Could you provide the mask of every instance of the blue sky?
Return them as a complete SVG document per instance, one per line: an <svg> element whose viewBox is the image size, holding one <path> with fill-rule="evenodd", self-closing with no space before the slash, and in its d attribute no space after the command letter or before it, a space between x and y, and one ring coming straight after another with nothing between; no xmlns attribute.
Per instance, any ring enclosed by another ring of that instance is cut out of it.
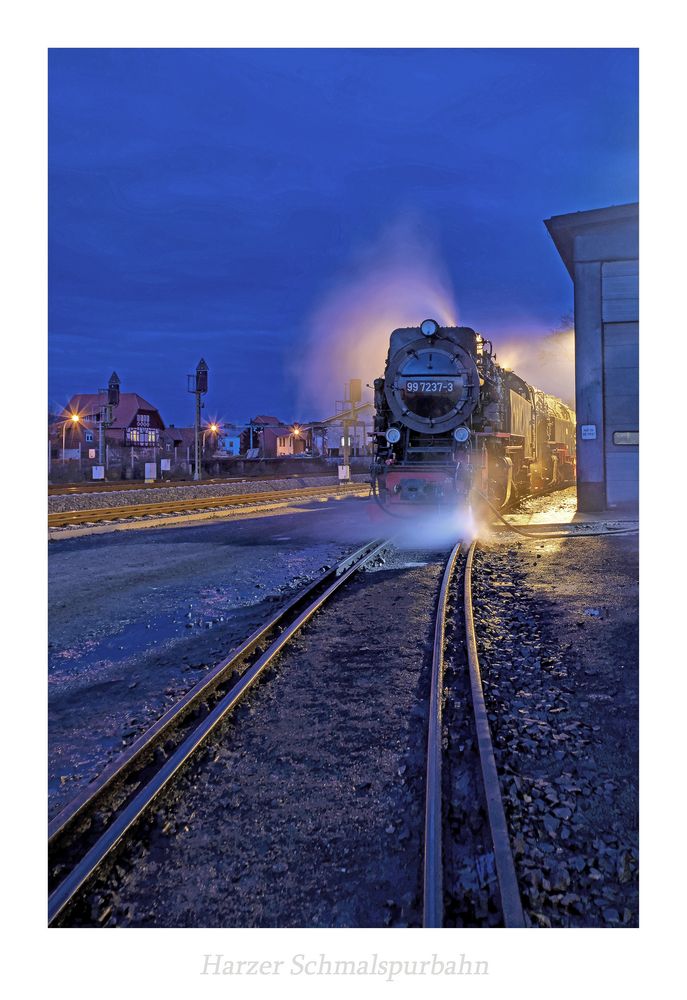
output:
<svg viewBox="0 0 687 1000"><path fill-rule="evenodd" d="M327 416L347 377L374 378L377 370L341 371L339 362L327 367L327 335L365 342L384 323L418 323L433 303L432 274L420 299L403 294L409 272L440 274L462 323L479 329L493 340L543 336L572 308L572 285L541 220L552 215L638 200L638 58L636 50L296 50L60 49L49 53L49 399L61 404L74 392L96 391L116 368L126 390L137 391L158 405L166 422L190 424L193 406L184 379L202 354L211 368L206 414L240 421L258 413L273 413L285 420ZM375 300L374 274L400 273L395 307ZM365 319L333 332L332 315L350 316L346 298L354 301L365 284ZM379 365L379 350L366 358L361 367Z"/></svg>

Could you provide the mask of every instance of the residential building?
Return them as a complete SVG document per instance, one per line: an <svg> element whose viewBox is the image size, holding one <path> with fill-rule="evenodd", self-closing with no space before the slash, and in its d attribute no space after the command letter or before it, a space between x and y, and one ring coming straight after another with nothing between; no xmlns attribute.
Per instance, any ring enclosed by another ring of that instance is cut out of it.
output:
<svg viewBox="0 0 687 1000"><path fill-rule="evenodd" d="M242 429L234 425L227 424L222 425L216 441L216 454L221 457L235 457L240 455L241 451L241 441Z"/></svg>
<svg viewBox="0 0 687 1000"><path fill-rule="evenodd" d="M73 395L60 417L62 422L67 421L66 446L76 448L80 442L83 447L98 446L102 422L105 433L105 444L121 448L154 448L159 446L160 434L165 425L157 408L139 395L131 392L121 393L117 406L108 407L108 392ZM79 422L71 420L73 414L79 415Z"/></svg>

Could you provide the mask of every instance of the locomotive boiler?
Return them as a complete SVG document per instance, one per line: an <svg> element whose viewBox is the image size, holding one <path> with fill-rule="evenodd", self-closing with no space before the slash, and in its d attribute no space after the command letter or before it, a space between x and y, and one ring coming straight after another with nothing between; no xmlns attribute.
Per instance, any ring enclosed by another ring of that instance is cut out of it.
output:
<svg viewBox="0 0 687 1000"><path fill-rule="evenodd" d="M383 378L374 380L375 412L372 480L375 497L391 512L402 512L417 506L469 503L476 492L500 507L513 499L546 488L575 482L575 413L560 400L541 391L496 361L491 343L469 327L442 327L430 318L419 326L393 330Z"/></svg>

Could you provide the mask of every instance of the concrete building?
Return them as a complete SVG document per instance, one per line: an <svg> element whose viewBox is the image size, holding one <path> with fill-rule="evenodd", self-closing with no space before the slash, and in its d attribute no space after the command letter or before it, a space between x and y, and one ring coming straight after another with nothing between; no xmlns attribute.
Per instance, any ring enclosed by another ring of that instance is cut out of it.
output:
<svg viewBox="0 0 687 1000"><path fill-rule="evenodd" d="M551 217L545 224L574 283L578 510L587 511L638 505L639 493L639 404L638 203Z"/></svg>

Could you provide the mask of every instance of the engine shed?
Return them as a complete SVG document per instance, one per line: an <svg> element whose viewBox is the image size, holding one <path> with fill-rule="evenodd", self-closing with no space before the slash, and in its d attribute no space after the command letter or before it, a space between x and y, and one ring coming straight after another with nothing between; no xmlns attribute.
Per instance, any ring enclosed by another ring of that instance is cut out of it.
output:
<svg viewBox="0 0 687 1000"><path fill-rule="evenodd" d="M639 494L639 400L638 203L554 216L544 222L574 283L576 412L577 416L577 475L578 509L584 512L637 506Z"/></svg>

